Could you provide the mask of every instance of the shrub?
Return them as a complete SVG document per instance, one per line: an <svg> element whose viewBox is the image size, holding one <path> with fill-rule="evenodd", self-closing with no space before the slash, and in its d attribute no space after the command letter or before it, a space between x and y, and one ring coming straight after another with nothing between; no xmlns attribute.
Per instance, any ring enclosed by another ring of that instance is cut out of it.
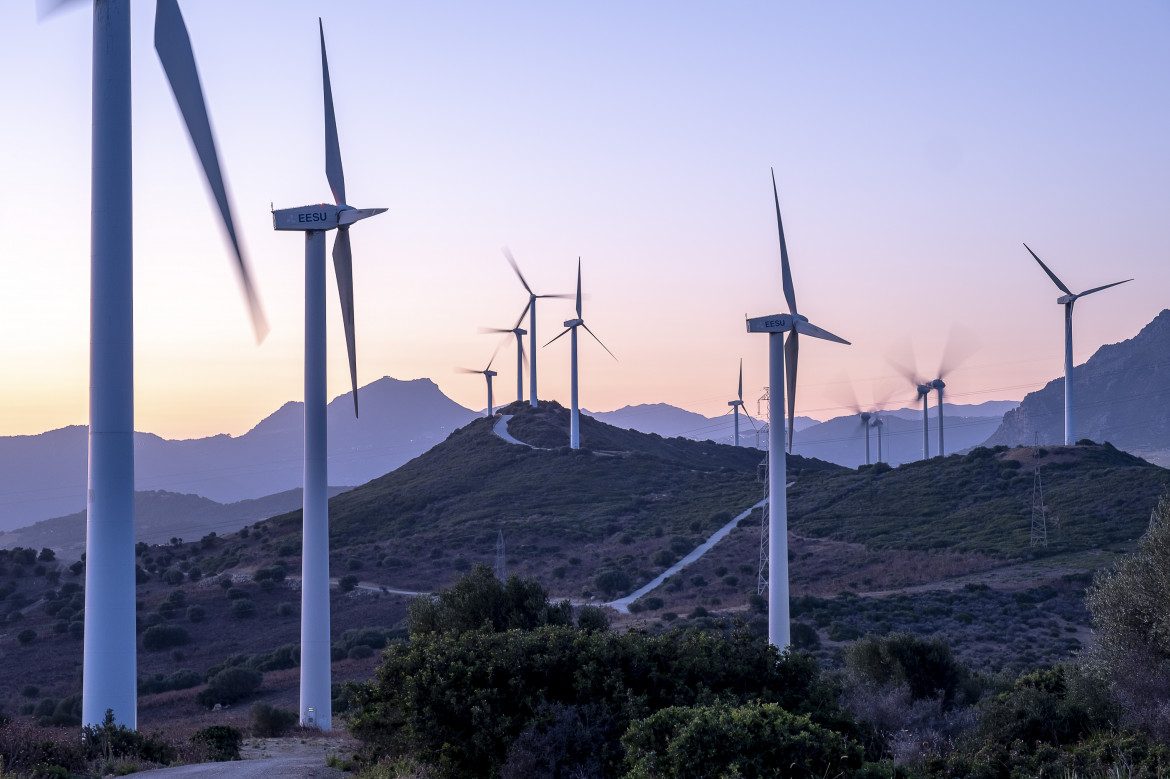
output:
<svg viewBox="0 0 1170 779"><path fill-rule="evenodd" d="M296 606L289 602L283 602L277 605L275 612L277 616L284 617L295 616L297 612Z"/></svg>
<svg viewBox="0 0 1170 779"><path fill-rule="evenodd" d="M182 584L186 577L182 570L175 568L167 568L159 577L166 583L170 585L175 586Z"/></svg>
<svg viewBox="0 0 1170 779"><path fill-rule="evenodd" d="M142 648L149 651L157 651L187 644L190 638L186 629L177 625L160 624L147 628L142 635Z"/></svg>
<svg viewBox="0 0 1170 779"><path fill-rule="evenodd" d="M204 619L206 611L204 607L195 603L187 608L186 614L188 621L197 623Z"/></svg>
<svg viewBox="0 0 1170 779"><path fill-rule="evenodd" d="M450 630L457 632L478 629L488 625L496 632L515 628L531 629L541 625L572 625L572 610L568 601L550 605L546 591L537 581L511 576L506 583L500 583L488 566L478 565L449 589L440 592L436 598L421 596L410 604L410 634Z"/></svg>
<svg viewBox="0 0 1170 779"><path fill-rule="evenodd" d="M670 549L661 549L651 554L650 559L651 563L658 567L666 568L672 565L678 560L678 556Z"/></svg>
<svg viewBox="0 0 1170 779"><path fill-rule="evenodd" d="M243 737L242 731L234 727L223 725L214 725L201 729L191 736L191 741L195 744L204 748L209 758L214 761L231 761L240 759L240 747Z"/></svg>
<svg viewBox="0 0 1170 779"><path fill-rule="evenodd" d="M605 631L609 629L610 625L609 617L605 610L597 606L586 605L581 607L577 619L577 624L579 629L589 631Z"/></svg>
<svg viewBox="0 0 1170 779"><path fill-rule="evenodd" d="M349 574L344 576L340 577L338 584L339 584L339 589L343 592L351 592L356 588L359 582L359 578L355 575Z"/></svg>
<svg viewBox="0 0 1170 779"><path fill-rule="evenodd" d="M632 723L622 738L630 770L625 779L703 779L707 777L822 776L850 775L863 765L863 749L855 743L848 741L841 734L815 724L808 717L790 713L774 703L734 706L668 707Z"/></svg>
<svg viewBox="0 0 1170 779"><path fill-rule="evenodd" d="M593 577L593 586L604 593L610 595L621 592L627 592L630 588L631 584L629 575L625 571L618 569L608 569L600 572Z"/></svg>
<svg viewBox="0 0 1170 779"><path fill-rule="evenodd" d="M245 589L229 586L226 590L226 594L229 600L238 600L248 598L248 593Z"/></svg>
<svg viewBox="0 0 1170 779"><path fill-rule="evenodd" d="M234 703L247 697L259 689L263 679L263 675L260 671L239 667L230 667L216 673L208 682L208 687L196 696L196 701L200 704L210 708L217 703L224 704Z"/></svg>
<svg viewBox="0 0 1170 779"><path fill-rule="evenodd" d="M25 646L31 643L36 639L38 634L35 630L29 628L18 632L17 639L21 646Z"/></svg>
<svg viewBox="0 0 1170 779"><path fill-rule="evenodd" d="M231 615L236 618L248 618L254 616L256 609L255 603L251 600L247 598L237 599L232 601L230 609Z"/></svg>
<svg viewBox="0 0 1170 779"><path fill-rule="evenodd" d="M845 650L845 662L848 669L876 686L907 684L913 701L941 697L943 707L948 709L957 703L976 697L977 692L968 685L970 677L966 668L954 658L948 645L941 639L928 640L908 633L896 633L880 637L866 637ZM833 629L831 625L829 638L833 639Z"/></svg>
<svg viewBox="0 0 1170 779"><path fill-rule="evenodd" d="M253 736L260 737L278 737L283 735L298 722L298 716L293 712L273 707L261 702L255 702L249 709L249 728Z"/></svg>

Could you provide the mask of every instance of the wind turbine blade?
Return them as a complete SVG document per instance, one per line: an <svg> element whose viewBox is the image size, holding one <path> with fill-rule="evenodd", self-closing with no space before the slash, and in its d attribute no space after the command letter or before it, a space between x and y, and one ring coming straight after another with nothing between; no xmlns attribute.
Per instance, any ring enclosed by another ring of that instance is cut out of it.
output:
<svg viewBox="0 0 1170 779"><path fill-rule="evenodd" d="M262 342L268 331L268 326L250 276L247 262L241 248L234 224L233 213L224 181L202 89L188 33L176 0L158 0L156 8L155 47L201 164L209 187L215 199L236 259L241 282L248 306L257 340Z"/></svg>
<svg viewBox="0 0 1170 779"><path fill-rule="evenodd" d="M526 304L517 320L512 329L513 331L519 328L523 322L524 318L528 314L529 308L532 304L531 297Z"/></svg>
<svg viewBox="0 0 1170 779"><path fill-rule="evenodd" d="M496 347L493 352L485 371L490 370L493 363L503 345L508 339L505 337L498 342Z"/></svg>
<svg viewBox="0 0 1170 779"><path fill-rule="evenodd" d="M742 363L742 359L741 357L739 368L738 393L737 397L740 403L743 404L743 396Z"/></svg>
<svg viewBox="0 0 1170 779"><path fill-rule="evenodd" d="M576 311L578 319L582 318L581 270L581 262L579 257L578 268L578 273L576 295Z"/></svg>
<svg viewBox="0 0 1170 779"><path fill-rule="evenodd" d="M791 453L794 428L795 410L795 398L797 382L797 373L799 349L799 333L794 330L789 334L784 345L788 411L787 425L788 429L788 451Z"/></svg>
<svg viewBox="0 0 1170 779"><path fill-rule="evenodd" d="M835 335L806 321L798 319L794 321L793 327L795 332L830 341L850 345L850 342Z"/></svg>
<svg viewBox="0 0 1170 779"><path fill-rule="evenodd" d="M1069 289L1040 259L1026 244L1023 244L1036 261L1056 285L1060 289L1067 294L1073 294Z"/></svg>
<svg viewBox="0 0 1170 779"><path fill-rule="evenodd" d="M570 332L573 328L567 328L545 344L546 347L566 334Z"/></svg>
<svg viewBox="0 0 1170 779"><path fill-rule="evenodd" d="M616 360L618 359L616 357L605 345L589 328L583 321L581 325L610 355L612 357Z"/></svg>
<svg viewBox="0 0 1170 779"><path fill-rule="evenodd" d="M323 23L319 17L324 102L326 171L327 179L337 205L344 205L346 201L344 177L337 128L323 29Z"/></svg>
<svg viewBox="0 0 1170 779"><path fill-rule="evenodd" d="M968 360L978 349L977 338L973 332L965 328L955 325L951 329L940 363L938 374L938 378L942 379Z"/></svg>
<svg viewBox="0 0 1170 779"><path fill-rule="evenodd" d="M92 0L38 0L37 5L37 15L38 21L42 21L52 15L60 11L67 10L71 7L77 7L83 5L92 5Z"/></svg>
<svg viewBox="0 0 1170 779"><path fill-rule="evenodd" d="M470 374L482 374L483 371L464 368L465 367L456 367L455 371L459 373Z"/></svg>
<svg viewBox="0 0 1170 779"><path fill-rule="evenodd" d="M1081 297L1115 286L1134 280L1132 279L1127 279L1127 280L1116 282L1091 289L1081 293L1077 297Z"/></svg>
<svg viewBox="0 0 1170 779"><path fill-rule="evenodd" d="M535 294L525 279L511 253L509 248L505 246L501 248L506 259L514 271L524 287L528 291L530 295L534 296Z"/></svg>
<svg viewBox="0 0 1170 779"><path fill-rule="evenodd" d="M333 257L343 319L348 355L355 410L355 417L358 416L358 397L357 386L353 287L352 258L348 227L340 227L333 247Z"/></svg>
<svg viewBox="0 0 1170 779"><path fill-rule="evenodd" d="M481 326L477 328L477 333L482 334L512 333L514 331L511 329L489 328Z"/></svg>
<svg viewBox="0 0 1170 779"><path fill-rule="evenodd" d="M773 187L781 254L783 290L786 301L792 314L798 314L786 244L778 200L778 195L773 168L772 175Z"/></svg>
<svg viewBox="0 0 1170 779"><path fill-rule="evenodd" d="M758 429L754 419L747 410L745 405L740 407L742 411L749 421L754 430Z"/></svg>
<svg viewBox="0 0 1170 779"><path fill-rule="evenodd" d="M520 356L525 369L529 369L529 361L523 345L523 339L519 343Z"/></svg>

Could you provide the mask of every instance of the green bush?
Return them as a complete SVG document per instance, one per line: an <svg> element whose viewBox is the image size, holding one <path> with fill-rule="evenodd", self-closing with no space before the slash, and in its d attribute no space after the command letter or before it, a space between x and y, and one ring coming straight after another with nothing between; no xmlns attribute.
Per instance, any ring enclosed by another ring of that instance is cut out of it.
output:
<svg viewBox="0 0 1170 779"><path fill-rule="evenodd" d="M187 608L186 614L188 621L196 623L201 621L205 618L206 611L204 607L197 604L193 604Z"/></svg>
<svg viewBox="0 0 1170 779"><path fill-rule="evenodd" d="M185 628L175 625L160 624L147 628L142 635L142 645L145 650L152 651L157 651L187 644L191 638Z"/></svg>
<svg viewBox="0 0 1170 779"><path fill-rule="evenodd" d="M608 569L597 573L593 579L593 586L605 594L610 595L627 592L631 586L630 576L625 571L618 569Z"/></svg>
<svg viewBox="0 0 1170 779"><path fill-rule="evenodd" d="M240 745L243 739L243 733L235 727L223 725L214 725L201 729L191 736L191 741L195 744L204 748L207 752L207 756L214 761L231 761L240 759Z"/></svg>
<svg viewBox="0 0 1170 779"><path fill-rule="evenodd" d="M297 713L273 707L261 702L255 702L249 709L249 728L253 736L260 737L278 737L283 735L298 722Z"/></svg>
<svg viewBox="0 0 1170 779"><path fill-rule="evenodd" d="M228 667L212 676L208 683L208 687L196 696L197 703L212 708L216 703L231 704L243 699L254 693L262 685L263 675L260 671L239 667Z"/></svg>
<svg viewBox="0 0 1170 779"><path fill-rule="evenodd" d="M36 640L38 633L34 630L30 628L20 631L17 636L17 639L21 646L26 646Z"/></svg>
<svg viewBox="0 0 1170 779"><path fill-rule="evenodd" d="M817 777L850 775L863 765L863 749L840 734L815 724L807 716L791 714L775 703L732 706L725 704L697 707L668 707L632 723L622 739L629 771L625 779L706 779L710 777Z"/></svg>
<svg viewBox="0 0 1170 779"><path fill-rule="evenodd" d="M500 583L488 566L478 565L450 588L439 593L435 598L420 596L410 604L410 632L412 636L421 633L449 630L457 632L478 629L490 624L492 630L529 629L542 625L567 625L572 623L572 610L568 600L550 605L547 592L538 582L513 576L505 583Z"/></svg>
<svg viewBox="0 0 1170 779"><path fill-rule="evenodd" d="M356 588L359 582L359 578L355 575L349 574L339 578L339 589L343 592L351 592Z"/></svg>
<svg viewBox="0 0 1170 779"><path fill-rule="evenodd" d="M231 616L238 618L248 618L254 616L256 609L255 603L251 599L245 598L233 600L231 603L230 610Z"/></svg>
<svg viewBox="0 0 1170 779"><path fill-rule="evenodd" d="M896 633L880 637L867 637L850 646L845 653L846 666L861 678L878 687L901 684L908 685L912 701L941 698L943 707L948 709L961 702L971 702L979 693L969 685L970 676L966 668L954 658L948 645L940 639L927 640L909 633ZM834 635L830 627L830 639Z"/></svg>

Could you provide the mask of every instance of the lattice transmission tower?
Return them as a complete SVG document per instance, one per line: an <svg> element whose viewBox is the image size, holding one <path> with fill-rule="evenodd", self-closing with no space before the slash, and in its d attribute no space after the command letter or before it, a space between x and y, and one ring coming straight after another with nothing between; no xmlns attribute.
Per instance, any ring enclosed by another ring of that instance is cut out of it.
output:
<svg viewBox="0 0 1170 779"><path fill-rule="evenodd" d="M504 537L501 528L498 532L498 536L496 544L496 555L494 569L496 577L502 582L506 582L506 558Z"/></svg>
<svg viewBox="0 0 1170 779"><path fill-rule="evenodd" d="M1039 459L1039 448L1037 445L1034 449L1034 479L1031 520L1030 547L1047 546L1047 509L1044 501L1043 488Z"/></svg>

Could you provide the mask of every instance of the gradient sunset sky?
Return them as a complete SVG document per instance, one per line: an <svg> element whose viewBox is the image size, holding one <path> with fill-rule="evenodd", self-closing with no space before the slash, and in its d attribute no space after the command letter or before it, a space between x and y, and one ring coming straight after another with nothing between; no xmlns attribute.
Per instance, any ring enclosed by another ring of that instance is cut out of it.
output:
<svg viewBox="0 0 1170 779"><path fill-rule="evenodd" d="M783 311L769 167L775 167L800 312L854 345L803 341L797 413L823 418L848 412L847 397L909 405L915 394L886 360L912 342L923 374L934 370L953 325L970 332L981 348L947 379L953 403L1018 398L1062 373L1063 319L1056 289L1021 245L1026 241L1075 292L1132 276L1136 281L1082 300L1076 309L1076 363L1102 345L1131 337L1170 302L1170 2L738 2L450 3L182 0L244 240L273 332L257 346L204 184L152 45L154 2L134 0L136 428L170 438L242 433L282 403L302 397L303 239L272 231L269 209L326 201L317 16L323 16L350 204L390 211L353 228L359 381L428 377L466 407L484 407L483 380L453 370L484 367L497 343L476 327L511 327L527 299L499 250L509 245L536 292L571 292L580 255L586 295L584 319L620 360L614 361L586 336L581 349L581 405L597 411L663 401L711 416L727 411L741 356L750 411L767 378L766 338L745 333L744 318ZM88 356L91 14L83 8L37 23L34 0L12 0L0 49L4 119L0 124L0 218L4 275L0 290L0 435L28 434L87 421ZM568 403L568 338L540 353L541 396ZM329 396L349 390L344 338L330 269ZM542 301L538 326L545 342L573 315L571 301ZM496 356L497 398L513 399L515 357L510 343Z"/></svg>

